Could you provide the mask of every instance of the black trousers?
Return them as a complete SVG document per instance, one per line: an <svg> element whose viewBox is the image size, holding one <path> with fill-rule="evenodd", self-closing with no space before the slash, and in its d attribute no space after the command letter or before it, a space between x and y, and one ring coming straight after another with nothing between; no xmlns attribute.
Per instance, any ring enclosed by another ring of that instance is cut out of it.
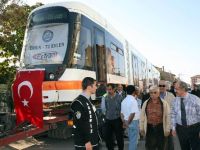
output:
<svg viewBox="0 0 200 150"><path fill-rule="evenodd" d="M164 139L167 140L164 142L166 142L165 144L166 148L165 146L166 150L174 150L174 143L172 133L172 129L170 132L170 135Z"/></svg>
<svg viewBox="0 0 200 150"><path fill-rule="evenodd" d="M122 126L122 122L120 118L112 120L106 120L105 126L106 130L106 135L105 140L107 149L110 150L114 150L113 136L113 132L115 134L117 142L118 148L119 150L123 150L124 148L123 130Z"/></svg>
<svg viewBox="0 0 200 150"><path fill-rule="evenodd" d="M164 150L165 139L164 135L163 124L159 124L154 126L154 125L147 124L146 142L145 144L146 150Z"/></svg>
<svg viewBox="0 0 200 150"><path fill-rule="evenodd" d="M176 129L177 134L180 142L181 149L184 150L200 150L200 139L199 135L200 129L200 123L195 124L190 126L184 126L177 124Z"/></svg>

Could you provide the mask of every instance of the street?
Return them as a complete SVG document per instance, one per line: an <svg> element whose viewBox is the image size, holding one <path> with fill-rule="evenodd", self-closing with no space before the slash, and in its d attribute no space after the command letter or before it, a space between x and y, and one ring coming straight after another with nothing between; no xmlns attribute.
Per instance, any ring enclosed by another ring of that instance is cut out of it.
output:
<svg viewBox="0 0 200 150"><path fill-rule="evenodd" d="M2 150L74 150L73 145L73 140L72 138L65 140L49 138L44 136L42 137L34 138L32 137L12 143L7 146L0 148ZM138 150L145 150L145 143L142 139L138 144ZM175 144L175 150L181 150L178 144L177 143L177 139L174 140ZM125 145L124 150L127 150L128 148L128 140L129 139L125 138ZM100 150L106 150L105 144L104 141L101 145L101 146ZM117 148L114 149L117 150Z"/></svg>
<svg viewBox="0 0 200 150"><path fill-rule="evenodd" d="M2 148L0 148L2 150L37 150L70 150L74 150L73 145L73 140L72 138L65 140L55 139L46 137L42 137L36 138L30 137L32 138L28 138L25 140L21 140L17 142L11 144ZM144 141L140 141L138 145L138 150L145 150L144 145ZM128 148L128 140L129 139L125 138L125 145L124 149L127 150ZM101 145L101 146L100 150L106 150L105 144L104 141ZM116 150L118 149L116 148L115 148Z"/></svg>

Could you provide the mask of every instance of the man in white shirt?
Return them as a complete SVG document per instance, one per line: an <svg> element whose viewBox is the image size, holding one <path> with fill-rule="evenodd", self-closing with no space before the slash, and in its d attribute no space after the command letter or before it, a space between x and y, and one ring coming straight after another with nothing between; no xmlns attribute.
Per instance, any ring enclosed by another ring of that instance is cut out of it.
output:
<svg viewBox="0 0 200 150"><path fill-rule="evenodd" d="M136 150L137 148L137 142L139 130L138 126L139 122L139 111L137 101L133 96L135 92L135 87L132 85L128 85L126 91L127 91L127 95L125 99L122 101L121 108L121 117L123 122L123 126L124 128L128 128L129 146L129 150Z"/></svg>

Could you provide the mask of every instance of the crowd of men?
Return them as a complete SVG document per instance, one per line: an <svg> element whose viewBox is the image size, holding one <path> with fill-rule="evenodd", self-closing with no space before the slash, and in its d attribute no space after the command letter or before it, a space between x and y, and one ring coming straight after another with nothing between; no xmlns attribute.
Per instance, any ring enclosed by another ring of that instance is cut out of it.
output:
<svg viewBox="0 0 200 150"><path fill-rule="evenodd" d="M108 150L114 150L115 142L117 140L117 146L119 150L124 150L124 136L126 132L128 133L129 145L129 150L136 150L139 137L143 137L145 140L145 146L147 150L174 150L173 136L178 136L180 144L182 150L200 150L200 98L193 94L188 93L188 88L186 83L182 81L174 82L173 86L171 91L167 91L167 84L164 80L160 80L158 86L151 86L148 93L142 94L140 93L138 88L132 85L128 85L123 91L123 87L120 83L116 88L114 84L107 84L100 87L105 91L100 94L101 100L101 110L105 117L104 129L103 136ZM98 121L95 110L90 101L90 96L96 92L96 81L93 79L88 77L83 80L82 86L83 88L83 93L75 99L71 106L74 113L75 141L75 149L84 149L88 150L95 149L99 149L98 143L100 136L98 125Z"/></svg>

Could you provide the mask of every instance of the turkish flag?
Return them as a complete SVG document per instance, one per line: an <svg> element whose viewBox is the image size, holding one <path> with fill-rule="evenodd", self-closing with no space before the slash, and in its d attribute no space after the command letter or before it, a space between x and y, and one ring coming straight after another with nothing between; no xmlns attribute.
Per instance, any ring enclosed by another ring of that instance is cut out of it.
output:
<svg viewBox="0 0 200 150"><path fill-rule="evenodd" d="M28 70L19 70L16 75L16 78L13 84L12 88L16 115L17 123L17 125L25 121L29 121L30 122L38 127L42 128L43 126L43 114L42 95L42 83L44 79L44 70L32 69Z"/></svg>

